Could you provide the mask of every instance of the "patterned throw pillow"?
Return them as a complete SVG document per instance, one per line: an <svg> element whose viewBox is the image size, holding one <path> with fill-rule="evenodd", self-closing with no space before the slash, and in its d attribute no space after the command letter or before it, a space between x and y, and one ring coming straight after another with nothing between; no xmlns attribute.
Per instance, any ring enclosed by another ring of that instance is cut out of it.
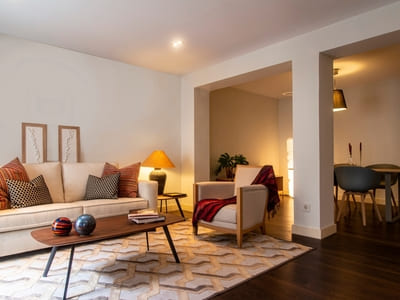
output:
<svg viewBox="0 0 400 300"><path fill-rule="evenodd" d="M109 163L105 163L105 164L102 176L106 176L112 174L121 173L119 184L119 188L118 197L125 197L134 198L137 196L138 188L138 179L140 168L140 162L133 164L120 169L117 168Z"/></svg>
<svg viewBox="0 0 400 300"><path fill-rule="evenodd" d="M0 209L6 209L10 207L9 202L7 182L5 181L8 179L15 180L19 180L29 182L29 178L25 170L25 169L21 163L18 158L16 158L7 164L0 168Z"/></svg>
<svg viewBox="0 0 400 300"><path fill-rule="evenodd" d="M117 173L100 178L93 175L89 175L87 180L85 200L97 199L114 199L118 198L118 187L120 175L121 174Z"/></svg>
<svg viewBox="0 0 400 300"><path fill-rule="evenodd" d="M38 205L43 204L48 204L53 203L48 189L44 179L42 175L41 175L28 182L17 180L12 180L8 179L6 180L10 196L11 208L19 208Z"/></svg>

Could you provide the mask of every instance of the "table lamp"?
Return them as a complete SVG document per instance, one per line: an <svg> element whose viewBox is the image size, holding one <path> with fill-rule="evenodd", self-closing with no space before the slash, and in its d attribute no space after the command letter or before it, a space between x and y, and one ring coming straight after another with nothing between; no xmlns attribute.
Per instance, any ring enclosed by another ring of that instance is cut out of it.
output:
<svg viewBox="0 0 400 300"><path fill-rule="evenodd" d="M142 166L147 167L152 167L155 169L150 173L149 178L151 180L158 181L158 195L163 195L166 179L166 173L160 169L163 168L174 168L175 166L167 156L164 151L160 150L155 150L143 161Z"/></svg>

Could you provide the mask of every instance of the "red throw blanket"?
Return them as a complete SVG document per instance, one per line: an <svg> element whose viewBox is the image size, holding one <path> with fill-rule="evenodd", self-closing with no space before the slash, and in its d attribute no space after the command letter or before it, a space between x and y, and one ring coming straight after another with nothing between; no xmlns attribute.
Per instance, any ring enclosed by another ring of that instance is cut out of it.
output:
<svg viewBox="0 0 400 300"><path fill-rule="evenodd" d="M263 166L251 184L262 184L269 189L268 198L267 208L268 214L273 216L276 212L279 206L280 201L275 177L273 167L269 165L265 165L267 166ZM205 199L201 200L196 204L193 215L192 223L196 227L199 220L203 220L209 222L211 222L219 210L226 205L232 204L236 204L236 196L226 199Z"/></svg>

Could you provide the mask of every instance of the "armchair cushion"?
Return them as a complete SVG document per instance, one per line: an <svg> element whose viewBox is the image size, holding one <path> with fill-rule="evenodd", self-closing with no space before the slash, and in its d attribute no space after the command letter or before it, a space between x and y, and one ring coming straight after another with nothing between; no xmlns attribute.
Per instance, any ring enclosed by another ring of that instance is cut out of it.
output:
<svg viewBox="0 0 400 300"><path fill-rule="evenodd" d="M213 221L226 223L235 224L237 223L236 212L236 204L229 204L220 209L216 215L214 217Z"/></svg>

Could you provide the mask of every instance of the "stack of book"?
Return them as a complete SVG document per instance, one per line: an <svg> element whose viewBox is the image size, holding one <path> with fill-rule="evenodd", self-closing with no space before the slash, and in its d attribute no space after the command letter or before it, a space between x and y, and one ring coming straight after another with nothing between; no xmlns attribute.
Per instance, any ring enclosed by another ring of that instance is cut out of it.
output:
<svg viewBox="0 0 400 300"><path fill-rule="evenodd" d="M158 213L151 210L144 210L140 211L136 211L128 214L128 220L137 224L143 224L157 222L165 221L165 215L161 214Z"/></svg>

